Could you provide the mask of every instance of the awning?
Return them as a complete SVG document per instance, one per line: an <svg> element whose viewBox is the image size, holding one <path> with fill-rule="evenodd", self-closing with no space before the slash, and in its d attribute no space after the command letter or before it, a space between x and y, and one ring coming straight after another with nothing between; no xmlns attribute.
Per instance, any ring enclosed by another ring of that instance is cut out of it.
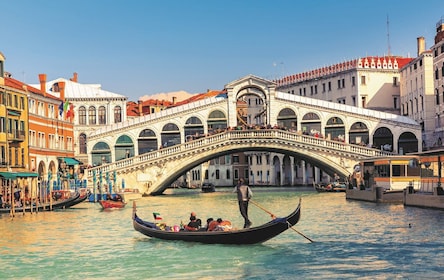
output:
<svg viewBox="0 0 444 280"><path fill-rule="evenodd" d="M5 179L16 179L17 177L17 173L13 172L0 172L0 177L3 177Z"/></svg>
<svg viewBox="0 0 444 280"><path fill-rule="evenodd" d="M61 160L66 162L66 164L70 166L70 165L74 165L81 164L83 163L79 161L74 158L65 157L61 157L58 159L62 159Z"/></svg>
<svg viewBox="0 0 444 280"><path fill-rule="evenodd" d="M16 175L16 177L38 177L38 173L32 172L17 172Z"/></svg>

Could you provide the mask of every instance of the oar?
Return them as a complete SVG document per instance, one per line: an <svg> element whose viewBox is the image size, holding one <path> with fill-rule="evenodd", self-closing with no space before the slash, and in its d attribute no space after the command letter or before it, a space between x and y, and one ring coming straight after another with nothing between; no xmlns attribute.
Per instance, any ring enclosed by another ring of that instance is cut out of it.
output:
<svg viewBox="0 0 444 280"><path fill-rule="evenodd" d="M260 205L256 202L252 200L250 200L250 202L267 213L271 215L272 219L275 219L276 217L275 215ZM302 236L308 240L312 243L314 242L314 241L303 234L294 228L292 227L290 227L291 229Z"/></svg>

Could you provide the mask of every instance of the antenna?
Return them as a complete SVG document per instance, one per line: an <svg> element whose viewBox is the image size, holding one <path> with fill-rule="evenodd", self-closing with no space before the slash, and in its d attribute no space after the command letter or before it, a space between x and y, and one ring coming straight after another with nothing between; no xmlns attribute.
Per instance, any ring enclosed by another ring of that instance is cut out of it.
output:
<svg viewBox="0 0 444 280"><path fill-rule="evenodd" d="M391 54L390 45L390 38L389 23L389 16L387 15L387 38L388 54L389 58Z"/></svg>

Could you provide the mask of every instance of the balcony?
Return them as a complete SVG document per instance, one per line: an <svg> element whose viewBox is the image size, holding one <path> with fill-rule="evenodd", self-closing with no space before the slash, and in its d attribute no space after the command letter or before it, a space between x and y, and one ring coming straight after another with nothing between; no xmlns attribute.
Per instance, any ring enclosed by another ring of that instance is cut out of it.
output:
<svg viewBox="0 0 444 280"><path fill-rule="evenodd" d="M11 142L23 142L25 139L25 131L21 130L13 130L8 132L8 141Z"/></svg>

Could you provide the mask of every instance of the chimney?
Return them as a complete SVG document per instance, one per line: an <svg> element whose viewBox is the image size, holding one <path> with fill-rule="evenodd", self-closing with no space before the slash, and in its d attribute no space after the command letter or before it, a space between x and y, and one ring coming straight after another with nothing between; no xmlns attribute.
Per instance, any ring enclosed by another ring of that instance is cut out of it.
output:
<svg viewBox="0 0 444 280"><path fill-rule="evenodd" d="M47 78L46 74L39 74L40 88L43 93L44 97L46 97L46 78Z"/></svg>
<svg viewBox="0 0 444 280"><path fill-rule="evenodd" d="M417 38L417 56L420 56L425 50L425 38L421 36Z"/></svg>
<svg viewBox="0 0 444 280"><path fill-rule="evenodd" d="M143 102L142 100L138 100L138 106L139 116L143 116L143 108L142 104L143 106Z"/></svg>
<svg viewBox="0 0 444 280"><path fill-rule="evenodd" d="M63 101L61 102L65 102L65 82L62 81L58 82L58 83L60 95L60 99Z"/></svg>
<svg viewBox="0 0 444 280"><path fill-rule="evenodd" d="M177 97L173 96L172 99L172 104L175 105L176 103Z"/></svg>
<svg viewBox="0 0 444 280"><path fill-rule="evenodd" d="M71 81L76 82L77 84L78 80L78 74L75 72L74 71L73 76L70 80Z"/></svg>

